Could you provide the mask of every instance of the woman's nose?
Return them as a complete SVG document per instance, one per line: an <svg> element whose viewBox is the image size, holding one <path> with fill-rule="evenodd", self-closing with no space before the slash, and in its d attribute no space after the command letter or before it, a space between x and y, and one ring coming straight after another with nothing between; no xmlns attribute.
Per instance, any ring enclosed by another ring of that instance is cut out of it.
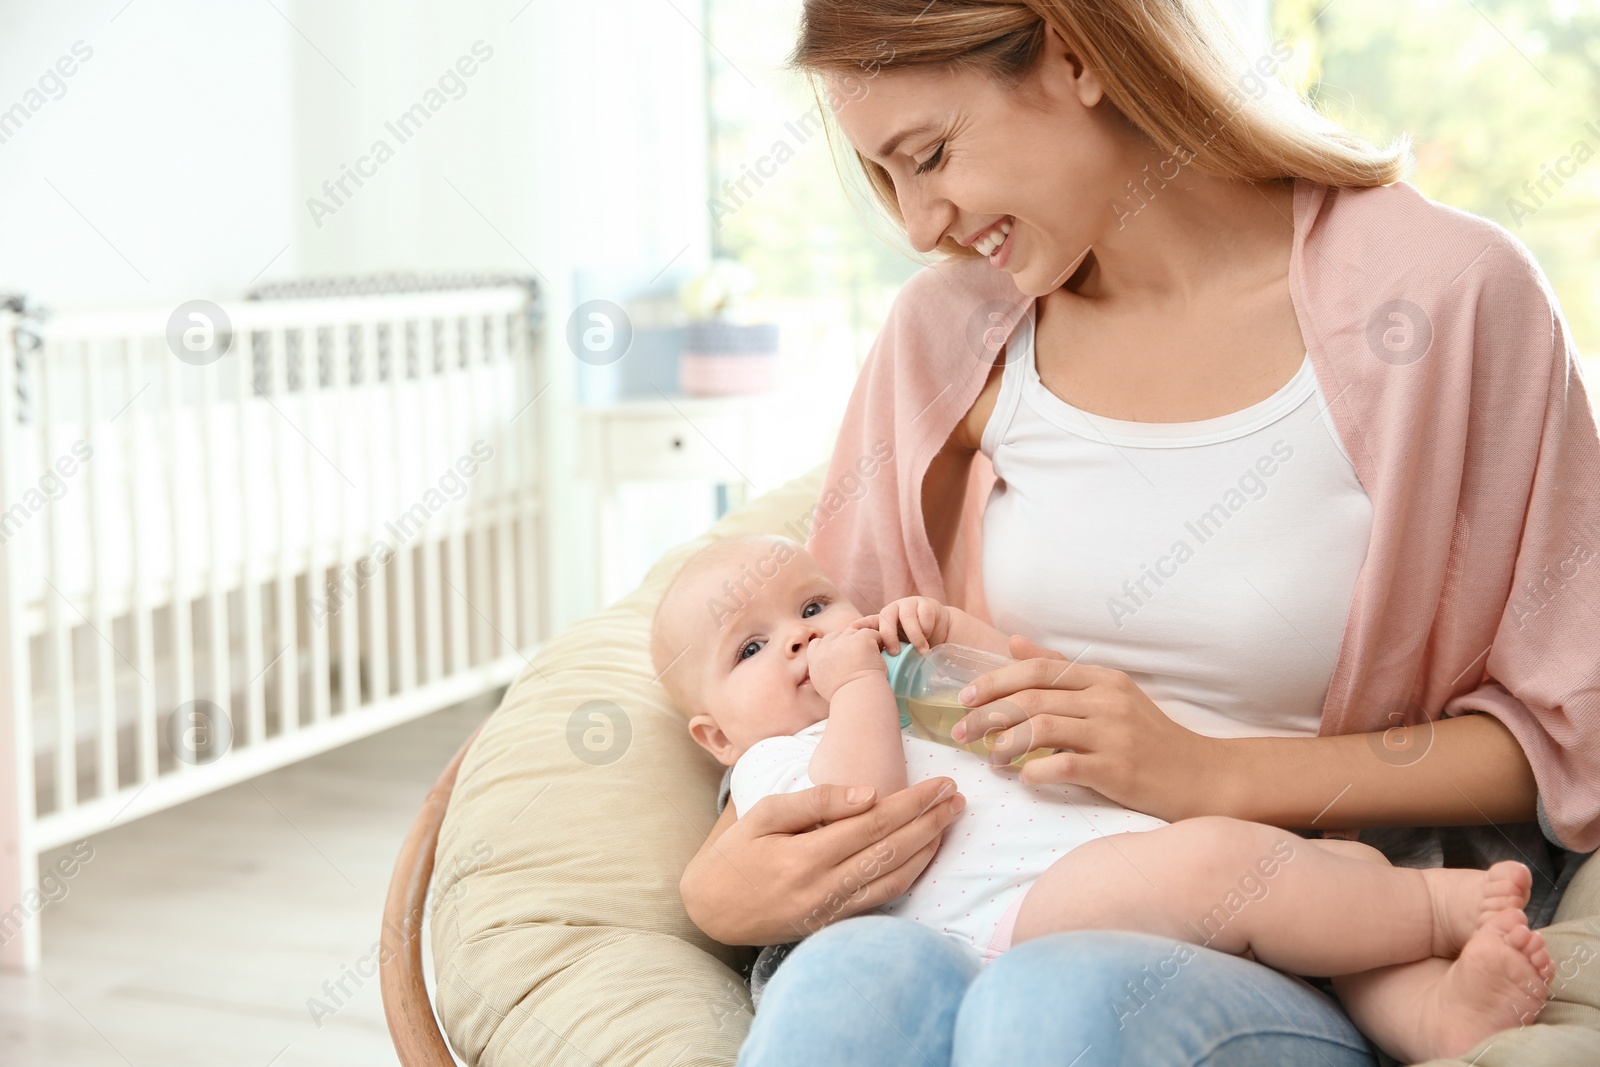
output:
<svg viewBox="0 0 1600 1067"><path fill-rule="evenodd" d="M949 226L952 210L948 201L930 195L914 187L898 199L905 224L908 240L919 253L927 254L935 249Z"/></svg>

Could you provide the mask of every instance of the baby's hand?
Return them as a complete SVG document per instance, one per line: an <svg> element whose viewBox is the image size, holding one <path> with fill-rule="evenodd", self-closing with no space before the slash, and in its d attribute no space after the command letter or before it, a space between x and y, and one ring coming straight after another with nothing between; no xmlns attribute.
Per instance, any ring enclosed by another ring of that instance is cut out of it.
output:
<svg viewBox="0 0 1600 1067"><path fill-rule="evenodd" d="M878 636L875 630L848 628L811 641L808 651L808 666L812 685L821 696L831 701L835 693L846 683L864 677L876 676L887 678L887 666L881 654Z"/></svg>
<svg viewBox="0 0 1600 1067"><path fill-rule="evenodd" d="M908 641L920 652L925 652L932 646L948 640L950 625L950 609L933 598L913 596L899 599L888 604L876 615L864 617L852 624L852 628L873 629L879 633L886 649L892 654L898 654L900 641Z"/></svg>

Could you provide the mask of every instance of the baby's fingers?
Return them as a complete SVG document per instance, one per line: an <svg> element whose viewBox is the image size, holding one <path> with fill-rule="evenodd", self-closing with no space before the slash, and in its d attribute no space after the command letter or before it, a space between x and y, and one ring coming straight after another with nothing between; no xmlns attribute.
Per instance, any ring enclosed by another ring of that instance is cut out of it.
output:
<svg viewBox="0 0 1600 1067"><path fill-rule="evenodd" d="M901 622L901 626L905 633L908 641L920 652L926 652L930 646L927 634L928 627L922 618L920 611L907 615Z"/></svg>
<svg viewBox="0 0 1600 1067"><path fill-rule="evenodd" d="M918 621L922 631L922 650L926 651L927 647L931 645L931 635L938 632L942 618L943 608L937 601L925 600L918 605Z"/></svg>
<svg viewBox="0 0 1600 1067"><path fill-rule="evenodd" d="M891 655L898 654L900 650L899 631L900 626L897 609L892 605L883 610L878 617L880 621L878 629L884 647Z"/></svg>

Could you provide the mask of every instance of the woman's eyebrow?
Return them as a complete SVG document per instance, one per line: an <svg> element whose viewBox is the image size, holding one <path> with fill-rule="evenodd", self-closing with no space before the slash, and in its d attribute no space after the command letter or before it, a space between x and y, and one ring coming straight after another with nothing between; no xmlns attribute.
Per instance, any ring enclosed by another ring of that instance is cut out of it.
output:
<svg viewBox="0 0 1600 1067"><path fill-rule="evenodd" d="M909 129L904 130L890 137L879 150L879 158L887 157L897 149L901 142L910 137L931 132L937 128L937 123L930 121Z"/></svg>

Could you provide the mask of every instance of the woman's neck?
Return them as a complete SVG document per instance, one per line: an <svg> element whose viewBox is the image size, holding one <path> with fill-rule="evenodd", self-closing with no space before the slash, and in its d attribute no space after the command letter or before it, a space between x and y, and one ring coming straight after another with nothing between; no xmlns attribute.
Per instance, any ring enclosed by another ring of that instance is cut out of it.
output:
<svg viewBox="0 0 1600 1067"><path fill-rule="evenodd" d="M1136 212L1123 207L1062 289L1080 298L1100 303L1181 312L1207 303L1220 291L1235 294L1277 281L1287 273L1293 236L1293 181L1248 182L1193 174L1190 167L1161 187L1152 182L1141 203L1128 197Z"/></svg>

